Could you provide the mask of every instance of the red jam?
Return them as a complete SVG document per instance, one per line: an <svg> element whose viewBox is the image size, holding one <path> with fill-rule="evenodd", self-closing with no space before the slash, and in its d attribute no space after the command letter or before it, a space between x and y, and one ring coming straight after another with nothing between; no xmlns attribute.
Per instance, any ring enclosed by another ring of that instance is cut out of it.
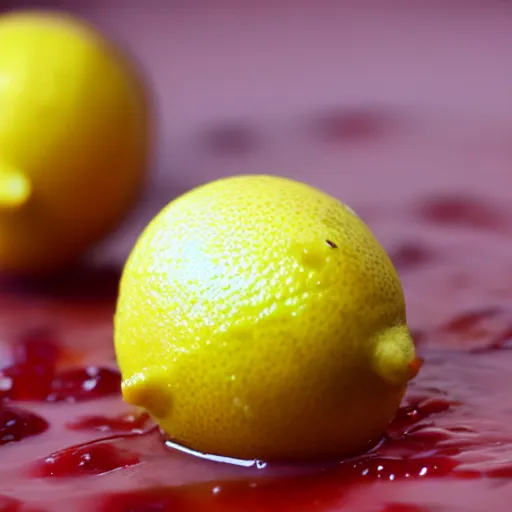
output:
<svg viewBox="0 0 512 512"><path fill-rule="evenodd" d="M118 371L94 366L58 371L59 349L55 343L50 341L39 333L29 333L16 343L13 353L13 362L0 371L0 399L7 400L23 400L56 402L63 401L73 402L88 400L111 394L118 394L120 386L120 376Z"/></svg>
<svg viewBox="0 0 512 512"><path fill-rule="evenodd" d="M35 414L16 407L11 407L0 404L0 446L12 442L21 440L27 437L38 435L47 430L49 425L46 420Z"/></svg>
<svg viewBox="0 0 512 512"><path fill-rule="evenodd" d="M86 416L68 424L67 427L74 430L97 430L103 432L134 432L132 433L142 432L143 428L149 423L149 415L146 413L129 413L113 417L108 417L99 415L95 416Z"/></svg>
<svg viewBox="0 0 512 512"><path fill-rule="evenodd" d="M489 508L499 512L508 510L512 495L512 349L511 215L499 202L474 195L424 193L421 185L415 195L406 191L405 174L394 178L393 194L383 198L380 185L369 190L363 178L352 175L363 201L362 214L389 251L401 275L407 300L410 324L424 363L382 442L374 450L349 460L302 466L251 463L229 464L198 458L167 446L149 418L123 403L119 391L120 380L112 348L112 319L117 281L110 270L78 276L27 284L0 282L0 512L98 511L103 512L371 512L478 512ZM392 137L406 136L407 117L394 124L385 116L354 112L347 116L320 120L321 130L328 132L330 149L338 139L359 144L341 144L341 151L349 151L355 166L360 145L366 159L370 147L376 151L374 165L380 165L385 140L395 152L389 160L405 158L402 149L417 144L393 146ZM429 171L444 168L435 164L436 150L429 148Z"/></svg>
<svg viewBox="0 0 512 512"><path fill-rule="evenodd" d="M78 446L74 446L52 454L47 457L42 461L36 464L33 473L34 476L46 477L66 477L75 476L98 475L126 467L135 465L140 462L138 456L116 447L114 443L105 441Z"/></svg>
<svg viewBox="0 0 512 512"><path fill-rule="evenodd" d="M22 505L21 501L16 500L8 498L8 497L0 495L0 510L3 512L18 512L22 510Z"/></svg>

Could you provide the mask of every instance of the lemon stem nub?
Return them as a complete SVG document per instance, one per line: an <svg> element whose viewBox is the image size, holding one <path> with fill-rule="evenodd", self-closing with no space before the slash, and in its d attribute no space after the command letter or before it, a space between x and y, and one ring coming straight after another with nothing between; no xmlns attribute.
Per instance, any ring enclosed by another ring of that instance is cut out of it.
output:
<svg viewBox="0 0 512 512"><path fill-rule="evenodd" d="M172 406L172 400L171 395L168 389L164 373L160 368L145 368L144 370L133 375L122 382L122 392L124 400L128 403L144 409L157 418L166 417L169 413Z"/></svg>
<svg viewBox="0 0 512 512"><path fill-rule="evenodd" d="M422 364L422 360L416 356L414 344L407 326L403 325L389 328L379 334L374 346L373 365L376 372L388 382L399 385L404 385L410 380L416 376L420 369Z"/></svg>
<svg viewBox="0 0 512 512"><path fill-rule="evenodd" d="M27 203L32 193L31 183L25 175L18 171L4 164L0 163L0 210L12 210L20 208Z"/></svg>

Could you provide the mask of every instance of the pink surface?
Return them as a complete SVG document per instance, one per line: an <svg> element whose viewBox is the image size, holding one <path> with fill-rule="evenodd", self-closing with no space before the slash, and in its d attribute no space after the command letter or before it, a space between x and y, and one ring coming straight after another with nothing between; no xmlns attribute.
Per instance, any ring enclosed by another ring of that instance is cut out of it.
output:
<svg viewBox="0 0 512 512"><path fill-rule="evenodd" d="M93 20L131 49L146 71L154 90L160 128L157 164L146 205L133 216L133 224L107 244L103 257L123 260L138 232L157 210L178 193L212 178L230 174L261 172L289 175L322 187L355 206L376 200L396 201L407 195L412 200L431 189L467 189L507 197L508 189L502 185L512 163L512 58L512 3L497 0L477 1L376 1L255 1L240 3L233 0L174 2L153 0L143 5L115 0L60 2ZM339 136L337 142L326 143L314 126L316 117L356 115L361 111L377 117L382 126L371 136ZM242 131L251 139L244 149L212 147L212 139L225 129ZM15 5L53 5L59 2L11 2Z"/></svg>
<svg viewBox="0 0 512 512"><path fill-rule="evenodd" d="M284 174L317 185L355 207L390 251L403 277L411 326L419 333L428 361L413 392L462 402L456 411L427 418L427 433L441 438L437 451L454 442L457 463L484 476L475 480L460 477L394 482L375 481L368 487L338 485L334 479L312 488L308 511L417 512L479 512L486 507L506 510L512 495L510 482L512 439L508 401L510 358L508 351L469 355L467 348L486 349L487 341L510 336L511 219L510 194L512 163L512 3L494 1L383 2L233 2L148 2L145 7L119 2L70 2L133 49L152 82L160 125L158 160L143 202L121 229L95 251L96 261L122 263L143 225L170 199L191 187L215 177L249 172ZM69 502L90 511L87 500L99 493L167 483L174 485L234 477L251 478L248 473L165 452L152 436L136 441L145 463L119 471L71 482L24 479L27 465L59 448L91 439L91 432L68 431L64 422L82 414L118 413L127 409L117 397L70 406L37 403L29 408L53 419L50 432L5 447L6 459L17 463L0 468L0 494L35 501L35 491L45 498L45 510L69 510ZM0 297L0 339L13 341L27 329L48 323L61 344L87 349L81 363L112 363L111 340L112 294L87 306L68 299L14 297L5 292ZM279 508L272 496L244 505L244 509L299 512L289 505L296 494L283 492ZM460 429L474 429L469 447ZM9 359L8 344L0 345L0 358ZM417 508L385 508L391 503L411 504ZM198 510L191 496L187 506L175 510ZM438 349L451 349L439 358Z"/></svg>
<svg viewBox="0 0 512 512"><path fill-rule="evenodd" d="M149 217L174 195L209 179L229 174L260 172L289 175L318 185L354 205L376 201L393 202L407 196L412 200L431 189L468 189L505 197L508 192L502 181L509 173L512 160L512 58L512 3L496 1L390 2L285 2L238 2L223 0L213 6L207 2L152 2L143 8L121 2L95 2L80 9L133 49L153 84L160 125L158 169L150 193L150 205L144 208L129 236L130 243ZM315 119L329 114L341 118L361 112L381 125L373 132L359 137L341 133L338 140L327 142L315 128ZM242 150L212 147L211 138L224 129L242 130L250 140ZM106 249L122 257L129 247L115 240Z"/></svg>

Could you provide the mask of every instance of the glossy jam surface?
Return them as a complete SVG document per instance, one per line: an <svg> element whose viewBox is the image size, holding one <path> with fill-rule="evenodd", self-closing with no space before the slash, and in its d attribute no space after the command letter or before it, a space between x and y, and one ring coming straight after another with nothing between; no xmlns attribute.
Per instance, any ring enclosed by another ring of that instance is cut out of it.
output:
<svg viewBox="0 0 512 512"><path fill-rule="evenodd" d="M0 445L6 444L12 442L21 440L27 437L34 436L42 433L48 429L48 422L39 416L28 411L13 407L2 405L0 408Z"/></svg>
<svg viewBox="0 0 512 512"><path fill-rule="evenodd" d="M119 372L113 369L107 369L91 365L74 369L58 370L61 350L57 342L48 340L49 334L36 332L29 333L17 342L12 351L12 361L0 371L0 397L5 401L37 401L58 402L62 401L73 402L88 400L119 392L120 382Z"/></svg>
<svg viewBox="0 0 512 512"><path fill-rule="evenodd" d="M512 343L512 215L508 206L475 186L473 191L446 192L443 188L417 186L415 195L407 191L403 175L393 178L392 191L385 193L354 174L353 187L358 183L361 208L337 188L330 191L354 206L382 240L401 274L407 299L410 322L424 365L382 442L370 452L350 460L325 462L314 466L269 465L248 461L231 464L202 459L169 447L149 418L123 403L119 394L120 379L112 348L112 318L118 274L109 270L70 274L60 279L28 284L3 279L0 283L0 512L43 512L73 511L127 512L241 512L360 512L469 512L489 509L506 512L512 496ZM378 157L383 148L395 148L386 158L400 160L402 154L388 135L401 128L384 115L349 113L346 117L317 119L313 125L328 146L340 143L343 151L352 151L353 157L369 145ZM235 158L247 158L246 152L257 151L252 135L223 127L210 141L216 152L231 151ZM441 168L436 147L449 136L433 136L430 145L414 148L418 158L430 154L433 168ZM461 185L466 182L463 167L453 167ZM485 186L487 176L470 179ZM472 139L456 151L470 147ZM460 140L452 132L453 144Z"/></svg>

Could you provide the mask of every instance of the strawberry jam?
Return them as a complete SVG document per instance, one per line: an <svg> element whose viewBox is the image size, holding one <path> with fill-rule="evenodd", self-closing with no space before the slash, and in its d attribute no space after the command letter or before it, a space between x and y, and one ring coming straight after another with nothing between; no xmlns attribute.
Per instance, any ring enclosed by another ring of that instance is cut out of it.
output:
<svg viewBox="0 0 512 512"><path fill-rule="evenodd" d="M299 174L294 176L322 187L353 205L385 245L401 276L407 300L409 320L423 364L385 436L373 449L349 460L335 460L303 465L267 464L257 461L233 461L197 456L168 444L148 416L122 402L112 343L112 318L119 272L100 269L29 283L3 279L0 283L0 512L167 512L477 512L490 508L499 512L508 510L512 495L512 404L509 397L512 386L512 246L510 242L512 215L507 202L500 202L500 191L511 189L498 178L510 175L510 144L506 168L486 136L449 130L465 126L448 118L438 125L428 117L423 125L404 115L395 122L391 111L372 113L364 109L319 117L311 126L327 139L321 151L330 151L328 160L310 147L309 151L326 169L341 162L354 167L354 173L315 181ZM471 174L472 162L482 161L483 139L489 144L485 179ZM387 172L386 179L369 189L367 168L382 168ZM239 151L236 162L255 157L251 152ZM216 145L222 146L233 135L224 133ZM263 139L253 151L263 151ZM306 142L301 140L302 151L308 151ZM448 176L451 167L457 179ZM299 130L297 137L308 136Z"/></svg>
<svg viewBox="0 0 512 512"><path fill-rule="evenodd" d="M34 471L34 476L49 477L64 477L102 474L119 469L140 463L138 456L118 448L111 442L104 441L96 443L86 444L82 446L74 446L52 454L35 466Z"/></svg>
<svg viewBox="0 0 512 512"><path fill-rule="evenodd" d="M27 340L20 340L13 355L13 363L0 370L0 398L4 400L18 400L47 401L51 402L66 401L72 402L88 400L101 396L118 393L120 385L120 376L117 370L88 366L82 368L57 371L57 357L58 349L44 340L39 342L30 335ZM21 352L21 357L17 356L16 352Z"/></svg>
<svg viewBox="0 0 512 512"><path fill-rule="evenodd" d="M35 414L18 408L0 405L0 445L15 441L19 441L27 437L37 435L47 430L49 424L42 418Z"/></svg>

